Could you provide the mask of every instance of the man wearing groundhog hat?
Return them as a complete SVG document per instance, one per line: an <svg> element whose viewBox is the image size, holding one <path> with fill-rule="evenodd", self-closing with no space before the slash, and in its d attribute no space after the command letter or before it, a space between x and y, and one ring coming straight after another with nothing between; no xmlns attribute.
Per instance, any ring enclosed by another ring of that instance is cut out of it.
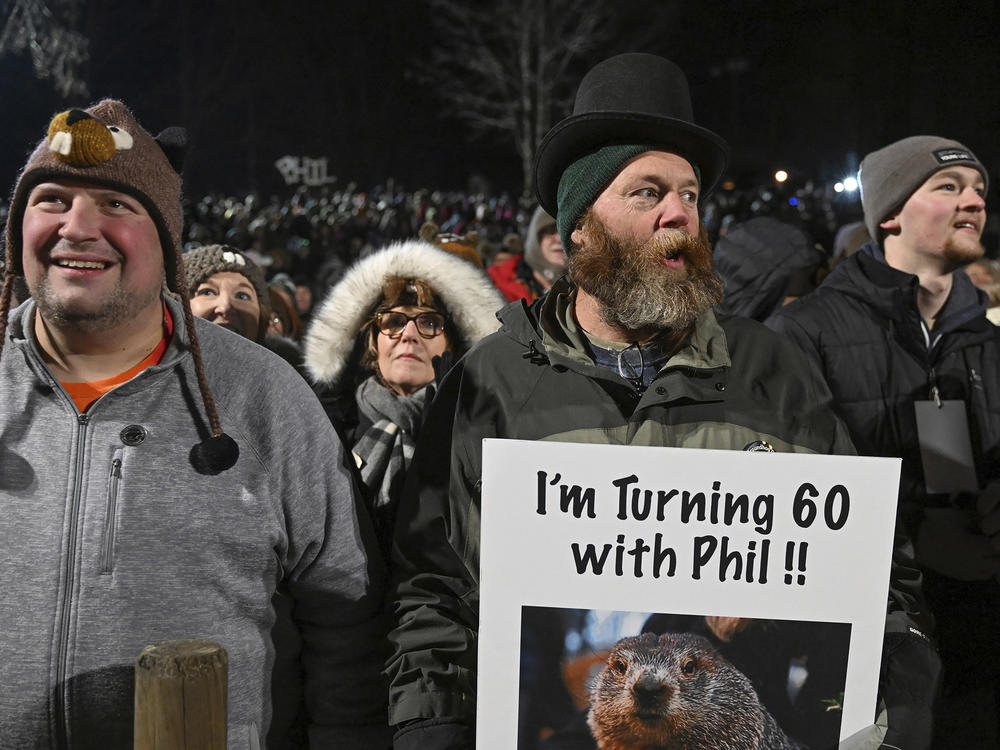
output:
<svg viewBox="0 0 1000 750"><path fill-rule="evenodd" d="M729 149L720 137L694 123L686 79L676 64L651 54L622 54L598 64L580 83L573 115L554 126L541 143L534 172L540 204L555 217L568 255L568 275L531 306L512 302L499 313L503 328L474 347L444 379L420 439L413 480L399 510L390 601L394 610L393 655L388 665L390 713L397 748L467 748L473 745L476 704L481 439L487 437L640 445L820 453L854 453L844 427L831 410L829 392L816 368L798 349L753 321L716 316L711 307L722 295L699 218L699 204L725 171ZM922 627L904 613L919 602L919 584L907 586L903 574L893 579L888 628L901 632Z"/></svg>
<svg viewBox="0 0 1000 750"><path fill-rule="evenodd" d="M294 371L270 353L239 336L191 315L180 255L182 130L172 129L151 138L121 102L105 101L57 115L17 179L7 224L5 273L0 304L0 574L5 582L0 613L0 743L5 747L132 748L134 662L146 645L170 640L209 639L228 651L228 747L283 746L290 734L307 731L317 747L377 747L386 743L378 618L383 579L368 518L358 514L355 492L339 441L313 394ZM9 311L12 282L23 275L33 298ZM179 300L163 293L163 278Z"/></svg>

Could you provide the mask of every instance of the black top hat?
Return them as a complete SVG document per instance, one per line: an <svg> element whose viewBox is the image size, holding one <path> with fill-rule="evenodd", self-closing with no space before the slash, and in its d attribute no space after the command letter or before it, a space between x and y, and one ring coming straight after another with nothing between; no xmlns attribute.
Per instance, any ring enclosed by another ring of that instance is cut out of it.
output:
<svg viewBox="0 0 1000 750"><path fill-rule="evenodd" d="M626 53L605 60L590 70L580 83L572 114L552 127L539 146L534 169L537 196L541 205L551 214L556 215L557 192L559 181L565 169L578 158L607 145L618 144L656 144L683 156L699 168L704 195L709 193L724 171L728 162L729 146L719 135L694 124L689 89L685 75L675 64L659 56L641 53Z"/></svg>

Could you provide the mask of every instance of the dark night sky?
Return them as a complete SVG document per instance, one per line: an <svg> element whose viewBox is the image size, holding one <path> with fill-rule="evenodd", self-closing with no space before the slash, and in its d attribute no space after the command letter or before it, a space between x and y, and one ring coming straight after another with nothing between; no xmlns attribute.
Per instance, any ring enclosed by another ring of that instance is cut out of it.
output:
<svg viewBox="0 0 1000 750"><path fill-rule="evenodd" d="M518 189L520 177L514 148L502 139L474 138L457 118L440 116L441 102L413 73L434 45L449 42L432 36L426 7L420 0L348 2L301 2L264 5L226 1L205 5L164 0L134 3L91 0L79 27L91 39L91 58L85 74L92 100L111 95L126 101L149 131L180 123L190 130L192 145L185 176L189 195L207 191L279 190L282 184L272 163L283 154L328 156L331 173L369 187L392 175L409 187L464 187L473 173L487 177L497 188ZM633 0L624 4L611 42L578 61L577 80L597 59L631 49L664 54L688 72L698 122L721 133L734 146L733 176L741 183L759 180L779 167L829 180L846 175L854 157L909 134L933 133L963 140L994 172L1000 160L1000 66L996 65L998 13L994 3L946 4L917 1L795 3L788 0L674 2ZM49 82L34 79L27 57L0 58L0 79L6 136L0 142L0 166L8 186L53 112L82 102L61 100Z"/></svg>

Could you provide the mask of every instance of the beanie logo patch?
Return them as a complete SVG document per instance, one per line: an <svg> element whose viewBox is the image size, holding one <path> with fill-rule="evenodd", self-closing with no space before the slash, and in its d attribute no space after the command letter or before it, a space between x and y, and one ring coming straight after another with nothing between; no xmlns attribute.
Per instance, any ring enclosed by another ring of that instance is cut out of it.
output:
<svg viewBox="0 0 1000 750"><path fill-rule="evenodd" d="M116 126L106 126L86 112L75 109L57 114L51 121L48 131L49 149L62 161L78 167L93 167L108 161L117 151L131 149L134 141L130 133Z"/></svg>
<svg viewBox="0 0 1000 750"><path fill-rule="evenodd" d="M222 255L224 262L234 265L245 266L246 262L245 258L239 253L228 251L224 251Z"/></svg>
<svg viewBox="0 0 1000 750"><path fill-rule="evenodd" d="M963 149L950 148L934 151L933 155L939 164L945 164L960 161L976 161L970 152Z"/></svg>

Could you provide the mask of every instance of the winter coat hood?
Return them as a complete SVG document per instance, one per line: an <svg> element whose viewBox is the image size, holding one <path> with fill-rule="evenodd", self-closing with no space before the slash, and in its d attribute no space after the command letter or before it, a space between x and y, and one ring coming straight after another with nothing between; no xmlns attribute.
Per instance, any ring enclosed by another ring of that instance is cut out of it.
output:
<svg viewBox="0 0 1000 750"><path fill-rule="evenodd" d="M716 309L723 314L739 315L761 321L780 306L791 279L798 274L813 274L823 263L824 255L801 230L770 217L758 217L734 226L715 243L714 258L717 272L724 282L725 296Z"/></svg>
<svg viewBox="0 0 1000 750"><path fill-rule="evenodd" d="M393 244L358 261L330 291L316 311L304 340L305 365L313 380L334 386L359 353L355 346L362 326L369 319L382 296L385 281L391 277L418 278L427 282L442 299L461 338L458 343L464 350L498 328L495 312L504 305L505 300L482 270L454 255L421 240L409 240Z"/></svg>
<svg viewBox="0 0 1000 750"><path fill-rule="evenodd" d="M540 206L535 210L527 230L524 243L524 259L528 266L534 271L541 273L550 283L563 274L566 266L565 259L560 264L552 263L547 259L542 251L539 235L544 229L551 228L552 232L556 227L556 220Z"/></svg>

